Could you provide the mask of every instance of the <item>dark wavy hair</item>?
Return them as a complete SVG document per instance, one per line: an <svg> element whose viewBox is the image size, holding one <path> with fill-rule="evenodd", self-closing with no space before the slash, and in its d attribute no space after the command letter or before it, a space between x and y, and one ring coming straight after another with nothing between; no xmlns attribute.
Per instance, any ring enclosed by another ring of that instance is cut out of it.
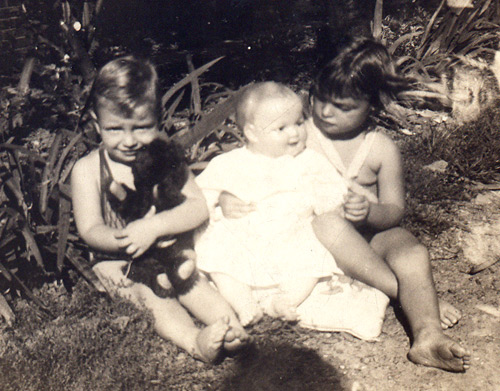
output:
<svg viewBox="0 0 500 391"><path fill-rule="evenodd" d="M391 57L386 48L380 43L370 38L351 39L341 50L338 55L320 70L310 89L310 98L314 97L322 101L328 101L333 97L362 99L366 100L374 107L380 109L400 92L408 89L409 83L403 76L399 74Z"/></svg>
<svg viewBox="0 0 500 391"><path fill-rule="evenodd" d="M156 118L159 118L161 113L161 98L159 94L158 77L155 67L149 61L140 59L133 56L124 56L113 60L104 65L99 71L94 81L90 96L92 108L97 115L100 104L108 104L114 111L128 118L132 117L136 109L143 106L150 106L154 113Z"/></svg>

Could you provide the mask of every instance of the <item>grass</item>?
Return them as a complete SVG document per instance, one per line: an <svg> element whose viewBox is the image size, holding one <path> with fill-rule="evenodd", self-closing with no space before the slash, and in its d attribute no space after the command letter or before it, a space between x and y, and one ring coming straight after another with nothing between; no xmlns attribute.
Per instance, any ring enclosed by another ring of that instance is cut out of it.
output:
<svg viewBox="0 0 500 391"><path fill-rule="evenodd" d="M72 294L68 295L64 287L55 283L45 285L36 293L49 302L50 309L58 316L53 320L38 316L24 300L18 300L14 309L19 318L13 328L2 327L0 345L0 383L3 391L82 390L166 390L258 390L277 389L298 390L305 386L309 390L324 390L326 386L342 385L337 371L323 360L315 351L300 344L303 338L295 328L269 318L251 330L258 343L253 349L234 359L228 359L219 366L207 365L194 360L171 343L167 343L155 334L147 315L139 312L131 304L121 301L110 301L107 297L92 290L80 279L74 287Z"/></svg>

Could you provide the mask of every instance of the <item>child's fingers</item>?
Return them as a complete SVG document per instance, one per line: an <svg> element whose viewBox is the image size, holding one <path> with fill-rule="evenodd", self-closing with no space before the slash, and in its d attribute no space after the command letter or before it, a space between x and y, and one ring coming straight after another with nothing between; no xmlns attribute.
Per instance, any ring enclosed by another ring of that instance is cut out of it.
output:
<svg viewBox="0 0 500 391"><path fill-rule="evenodd" d="M155 215L156 213L156 209L154 205L153 205L150 209L146 214L144 217L145 218L149 218Z"/></svg>
<svg viewBox="0 0 500 391"><path fill-rule="evenodd" d="M256 209L254 204L253 203L247 204L241 201L239 202L234 204L230 207L225 210L224 216L227 218L240 218L245 216L252 212Z"/></svg>

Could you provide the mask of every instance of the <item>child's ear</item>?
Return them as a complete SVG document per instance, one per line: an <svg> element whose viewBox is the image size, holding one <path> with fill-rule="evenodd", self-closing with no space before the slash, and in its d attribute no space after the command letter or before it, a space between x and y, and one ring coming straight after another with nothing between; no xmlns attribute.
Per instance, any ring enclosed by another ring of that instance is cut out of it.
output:
<svg viewBox="0 0 500 391"><path fill-rule="evenodd" d="M92 120L94 126L98 134L101 134L101 128L100 128L96 113L95 112L92 108L90 111L89 109L89 114Z"/></svg>
<svg viewBox="0 0 500 391"><path fill-rule="evenodd" d="M256 134L256 129L254 124L249 123L245 125L243 129L244 134L250 143L256 143L258 140L258 138Z"/></svg>

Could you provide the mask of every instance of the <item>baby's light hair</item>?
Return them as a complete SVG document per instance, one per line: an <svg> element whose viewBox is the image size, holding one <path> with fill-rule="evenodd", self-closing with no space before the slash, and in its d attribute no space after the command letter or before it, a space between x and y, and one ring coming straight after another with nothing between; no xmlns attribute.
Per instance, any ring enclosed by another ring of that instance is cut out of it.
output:
<svg viewBox="0 0 500 391"><path fill-rule="evenodd" d="M380 43L370 38L358 38L353 40L341 50L339 54L320 71L311 88L310 95L322 101L328 101L333 97L344 98L365 99L374 107L380 109L400 92L407 89L409 84L407 80L397 72L395 65L387 49Z"/></svg>
<svg viewBox="0 0 500 391"><path fill-rule="evenodd" d="M265 82L261 82L248 86L236 104L236 113L235 117L237 126L242 130L249 123L254 123L257 110L262 104L272 99L298 97L296 93L288 87L280 83L270 81Z"/></svg>
<svg viewBox="0 0 500 391"><path fill-rule="evenodd" d="M160 117L161 109L161 99L159 95L158 80L158 76L155 68L149 61L139 59L133 56L125 56L113 60L104 65L99 71L94 81L91 93L91 104L97 116L100 105L106 105L119 114L128 118L132 117L137 108L145 106L150 106L153 111L156 119Z"/></svg>

